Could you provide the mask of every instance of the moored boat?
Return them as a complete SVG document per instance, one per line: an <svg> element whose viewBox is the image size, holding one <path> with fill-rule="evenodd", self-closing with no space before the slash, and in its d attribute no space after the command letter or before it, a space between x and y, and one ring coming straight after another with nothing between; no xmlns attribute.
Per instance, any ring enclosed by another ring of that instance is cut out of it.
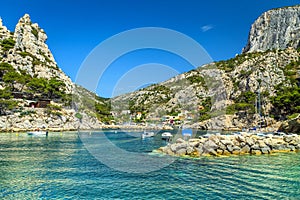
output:
<svg viewBox="0 0 300 200"><path fill-rule="evenodd" d="M170 140L170 137L171 139L173 135L169 132L165 132L163 133L162 134L162 139L165 140Z"/></svg>
<svg viewBox="0 0 300 200"><path fill-rule="evenodd" d="M28 135L35 136L48 136L48 131L34 131L30 132L27 132Z"/></svg>
<svg viewBox="0 0 300 200"><path fill-rule="evenodd" d="M153 132L149 132L145 131L142 135L142 137L141 135L142 139L152 137L156 136L155 135L155 133Z"/></svg>

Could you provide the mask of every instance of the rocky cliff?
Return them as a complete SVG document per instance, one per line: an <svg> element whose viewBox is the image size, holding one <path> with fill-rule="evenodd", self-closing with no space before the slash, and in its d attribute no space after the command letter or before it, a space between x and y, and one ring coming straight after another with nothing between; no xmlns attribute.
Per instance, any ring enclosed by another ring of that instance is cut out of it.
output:
<svg viewBox="0 0 300 200"><path fill-rule="evenodd" d="M2 45L1 52L2 58L1 62L5 62L10 64L17 70L24 70L31 76L41 77L49 79L53 77L56 77L64 82L66 86L66 92L71 94L72 90L73 84L71 80L57 65L53 56L46 43L47 36L44 30L36 23L32 23L29 15L25 14L19 21L16 26L14 33L12 33L6 29L6 27L2 25L2 32L1 36L2 40L5 39L9 39L15 43L10 49L5 49Z"/></svg>
<svg viewBox="0 0 300 200"><path fill-rule="evenodd" d="M300 6L294 6L290 7L280 8L268 11L264 13L252 24L247 45L243 48L243 53L249 52L264 51L272 49L285 49L289 47L292 47L296 49L300 47Z"/></svg>
<svg viewBox="0 0 300 200"><path fill-rule="evenodd" d="M215 62L177 76L165 82L148 87L135 92L117 97L113 99L112 108L118 113L122 108L130 110L132 114L141 113L136 121L157 122L171 116L175 124L205 129L214 129L235 130L253 127L264 127L268 130L276 130L280 125L280 121L295 113L300 112L300 98L299 83L300 61L299 42L300 36L297 27L299 23L300 6L272 10L265 13L254 22L251 29L247 46L243 49L244 53L226 61ZM170 123L166 119L163 123Z"/></svg>
<svg viewBox="0 0 300 200"><path fill-rule="evenodd" d="M58 66L46 42L47 36L44 30L36 23L32 22L29 15L25 14L18 22L15 28L14 32L10 32L3 24L1 18L0 23L0 125L0 131L18 131L33 130L37 128L45 127L49 130L74 130L79 128L88 129L99 128L102 124L97 118L97 114L93 106L88 107L83 100L89 101L90 105L99 104L104 104L102 99L97 99L95 94L91 94L83 88L76 86L71 80ZM45 102L49 105L40 106L40 102Z"/></svg>

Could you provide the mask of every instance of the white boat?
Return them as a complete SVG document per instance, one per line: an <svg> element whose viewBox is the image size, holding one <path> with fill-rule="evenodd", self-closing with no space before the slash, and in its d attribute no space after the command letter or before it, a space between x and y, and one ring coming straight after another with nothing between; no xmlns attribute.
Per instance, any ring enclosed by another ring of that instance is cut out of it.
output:
<svg viewBox="0 0 300 200"><path fill-rule="evenodd" d="M27 132L28 135L35 136L48 136L48 131L34 131L30 132Z"/></svg>
<svg viewBox="0 0 300 200"><path fill-rule="evenodd" d="M169 132L166 132L162 133L162 139L165 140L169 140L172 136L173 135Z"/></svg>
<svg viewBox="0 0 300 200"><path fill-rule="evenodd" d="M155 135L155 133L153 132L146 132L146 131L142 134L141 138L142 136L142 139L152 137L156 136Z"/></svg>

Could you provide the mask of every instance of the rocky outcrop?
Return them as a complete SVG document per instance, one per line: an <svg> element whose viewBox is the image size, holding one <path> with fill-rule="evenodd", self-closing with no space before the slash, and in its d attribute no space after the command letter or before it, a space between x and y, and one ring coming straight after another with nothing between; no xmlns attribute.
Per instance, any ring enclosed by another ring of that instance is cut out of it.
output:
<svg viewBox="0 0 300 200"><path fill-rule="evenodd" d="M216 135L214 134L207 137L199 137L199 139L190 139L186 141L179 137L175 142L176 143L171 143L164 147L159 148L158 151L169 155L180 156L189 156L193 157L208 156L224 156L235 155L254 154L252 155L270 154L278 152L294 152L300 150L300 136L295 134L291 135L278 136L274 135L259 136L255 134L245 133L247 132L236 135Z"/></svg>
<svg viewBox="0 0 300 200"><path fill-rule="evenodd" d="M18 22L15 28L14 32L10 32L2 23L2 19L0 17L0 59L1 63L7 63L13 67L17 73L24 72L32 77L41 78L45 80L55 79L62 82L66 85L58 89L67 97L63 100L59 99L56 103L63 109L58 113L54 114L47 112L47 108L31 108L27 107L30 101L35 101L39 98L46 98L47 95L35 95L34 91L29 99L22 94L27 92L25 84L18 88L18 82L14 85L21 97L17 95L14 100L19 103L17 108L12 111L8 112L4 116L0 116L0 131L19 131L32 130L43 126L50 130L62 130L89 129L95 129L99 128L103 125L97 118L93 108L93 103L103 104L102 100L97 99L95 94L87 96L84 88L77 87L65 73L58 67L53 55L46 44L47 36L44 30L36 23L32 22L29 15L25 14ZM1 78L0 83L0 90L4 89L7 85ZM75 117L78 112L82 116L81 120ZM89 111L87 107L92 107ZM72 99L67 98L74 98L71 104ZM3 76L2 70L0 73ZM90 104L86 106L83 104ZM23 110L19 112L16 110Z"/></svg>
<svg viewBox="0 0 300 200"><path fill-rule="evenodd" d="M0 40L6 39L10 37L11 36L10 32L7 28L7 27L3 25L2 19L0 17Z"/></svg>
<svg viewBox="0 0 300 200"><path fill-rule="evenodd" d="M37 128L46 130L51 131L68 131L82 129L86 130L87 129L98 129L102 127L102 124L94 117L89 116L85 113L82 113L82 120L75 117L76 112L72 109L63 109L59 114L55 113L51 114L47 113L45 109L41 108L33 109L29 108L19 112L15 113L12 115L4 116L0 116L0 132L20 132L32 130L36 130Z"/></svg>
<svg viewBox="0 0 300 200"><path fill-rule="evenodd" d="M300 133L300 116L299 114L296 118L283 122L279 128L279 131L290 132L296 133Z"/></svg>
<svg viewBox="0 0 300 200"><path fill-rule="evenodd" d="M289 7L274 9L266 12L261 15L254 23L251 27L250 31L247 45L243 48L243 53L260 51L264 51L272 49L285 49L289 47L292 47L296 49L300 47L300 6L296 6L292 7Z"/></svg>

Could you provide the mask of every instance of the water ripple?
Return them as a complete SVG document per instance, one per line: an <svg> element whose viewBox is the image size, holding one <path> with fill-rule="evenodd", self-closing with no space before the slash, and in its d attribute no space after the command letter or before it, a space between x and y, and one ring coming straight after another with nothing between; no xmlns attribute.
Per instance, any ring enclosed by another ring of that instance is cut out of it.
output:
<svg viewBox="0 0 300 200"><path fill-rule="evenodd" d="M300 195L300 153L281 154L261 156L241 156L221 158L179 159L170 165L160 170L145 174L133 174L115 171L104 165L94 158L84 147L75 133L66 133L62 134L54 134L48 138L28 138L25 134L17 136L9 134L0 134L0 199L116 199L247 199L297 199ZM156 148L162 144L160 139L154 138L153 140L145 141L126 135L109 133L113 141L122 148L137 152L144 152ZM159 156L154 154L151 156Z"/></svg>

